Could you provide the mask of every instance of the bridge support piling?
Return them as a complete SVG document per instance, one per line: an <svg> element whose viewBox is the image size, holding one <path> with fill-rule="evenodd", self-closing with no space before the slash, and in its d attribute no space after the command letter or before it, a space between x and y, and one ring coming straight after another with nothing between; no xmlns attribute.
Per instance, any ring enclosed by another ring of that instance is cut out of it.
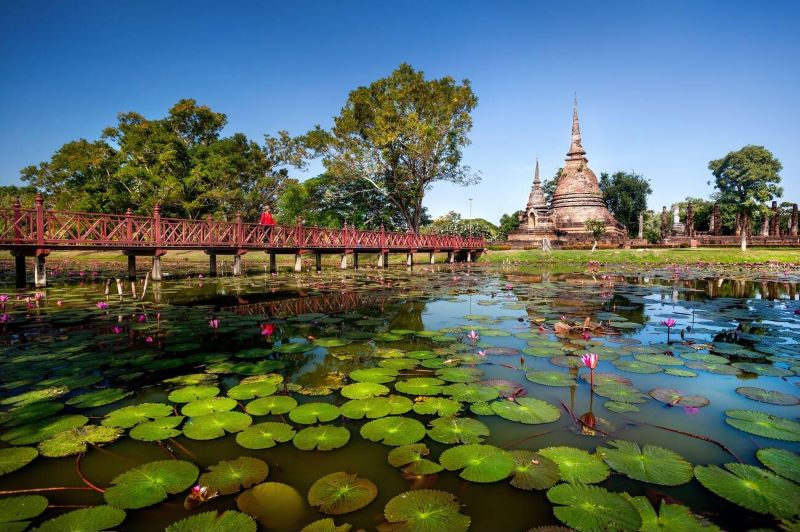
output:
<svg viewBox="0 0 800 532"><path fill-rule="evenodd" d="M413 266L413 253L410 253L410 252L406 254L406 266L410 267Z"/></svg>
<svg viewBox="0 0 800 532"><path fill-rule="evenodd" d="M472 251L467 251L466 256L466 261L467 263L471 263L472 261Z"/></svg>
<svg viewBox="0 0 800 532"><path fill-rule="evenodd" d="M359 253L355 252L353 254L353 267L356 271L357 270L359 269L358 258L358 254Z"/></svg>
<svg viewBox="0 0 800 532"><path fill-rule="evenodd" d="M345 270L347 269L347 254L342 252L340 262L340 269Z"/></svg>
<svg viewBox="0 0 800 532"><path fill-rule="evenodd" d="M453 251L448 251L447 262L451 264L455 262L455 252Z"/></svg>
<svg viewBox="0 0 800 532"><path fill-rule="evenodd" d="M160 256L156 255L153 259L151 274L151 279L154 281L162 281L162 272L161 265Z"/></svg>
<svg viewBox="0 0 800 532"><path fill-rule="evenodd" d="M378 256L377 267L380 268L384 268L387 266L388 258L388 254L384 254L383 252L379 252Z"/></svg>
<svg viewBox="0 0 800 532"><path fill-rule="evenodd" d="M34 257L34 284L36 288L41 288L46 287L47 283L46 274L46 257L44 254Z"/></svg>
<svg viewBox="0 0 800 532"><path fill-rule="evenodd" d="M15 263L16 285L17 288L26 288L26 257L21 255L15 255Z"/></svg>
<svg viewBox="0 0 800 532"><path fill-rule="evenodd" d="M321 274L322 268L322 255L320 252L316 252L315 255L316 272ZM346 264L345 262L345 266L346 268Z"/></svg>
<svg viewBox="0 0 800 532"><path fill-rule="evenodd" d="M209 254L209 276L212 277L216 277L217 275L217 256L214 254Z"/></svg>
<svg viewBox="0 0 800 532"><path fill-rule="evenodd" d="M136 255L128 255L127 260L127 274L128 280L132 281L136 279Z"/></svg>
<svg viewBox="0 0 800 532"><path fill-rule="evenodd" d="M295 258L294 271L300 273L298 272L302 272L302 255L299 253L295 253Z"/></svg>
<svg viewBox="0 0 800 532"><path fill-rule="evenodd" d="M434 252L430 252L429 257L429 263L432 265L436 264L435 263L435 254Z"/></svg>
<svg viewBox="0 0 800 532"><path fill-rule="evenodd" d="M233 276L242 276L242 256L237 254L233 256L232 273Z"/></svg>

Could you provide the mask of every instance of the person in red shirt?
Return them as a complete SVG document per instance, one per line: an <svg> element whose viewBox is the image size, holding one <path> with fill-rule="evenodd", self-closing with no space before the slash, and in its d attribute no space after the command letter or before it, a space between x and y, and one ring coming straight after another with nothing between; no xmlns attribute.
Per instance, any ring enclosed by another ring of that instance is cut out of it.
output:
<svg viewBox="0 0 800 532"><path fill-rule="evenodd" d="M273 216L268 205L264 205L264 209L260 217L259 225L264 226L264 241L265 243L269 242L269 239L272 228L275 224Z"/></svg>

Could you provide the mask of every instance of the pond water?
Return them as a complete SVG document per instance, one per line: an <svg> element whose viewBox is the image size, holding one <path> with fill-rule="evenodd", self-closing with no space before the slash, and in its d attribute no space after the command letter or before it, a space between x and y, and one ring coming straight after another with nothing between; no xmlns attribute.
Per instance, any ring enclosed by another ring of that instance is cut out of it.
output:
<svg viewBox="0 0 800 532"><path fill-rule="evenodd" d="M436 267L201 279L195 275L150 284L142 300L132 299L127 282L121 299L113 282L107 297L103 271L88 277L72 276L40 293L9 293L0 330L0 530L21 530L43 525L54 531L85 520L99 529L158 530L204 512L233 510L259 513L261 530L296 530L327 517L358 530L522 531L560 523L580 529L744 529L779 526L779 519L796 520L800 507L800 422L800 306L797 279L750 279L740 271L735 280L702 269L553 273L484 266ZM210 466L244 457L261 460L241 460L218 468L198 483L224 492L189 511L184 500ZM247 530L253 527L232 513L215 530ZM590 372L579 356L589 352L598 354L592 394ZM339 472L356 474L367 483L333 475L322 491L318 479ZM108 508L88 514L86 509L107 503L125 509L126 515ZM197 520L182 522L183 529L207 530ZM328 520L308 530L336 530ZM248 492L239 484L272 483Z"/></svg>

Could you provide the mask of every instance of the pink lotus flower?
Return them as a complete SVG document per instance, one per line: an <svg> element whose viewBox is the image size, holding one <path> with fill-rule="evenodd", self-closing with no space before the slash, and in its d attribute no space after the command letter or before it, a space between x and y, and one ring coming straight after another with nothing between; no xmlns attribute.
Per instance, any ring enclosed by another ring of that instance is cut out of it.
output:
<svg viewBox="0 0 800 532"><path fill-rule="evenodd" d="M204 276L201 272L198 276L199 279L203 279L204 277Z"/></svg>
<svg viewBox="0 0 800 532"><path fill-rule="evenodd" d="M44 293L38 292L36 292L34 296L35 300L38 301L42 300L44 297Z"/></svg>
<svg viewBox="0 0 800 532"><path fill-rule="evenodd" d="M6 294L0 294L0 303L4 303L3 304L9 301L9 296Z"/></svg>
<svg viewBox="0 0 800 532"><path fill-rule="evenodd" d="M4 313L0 314L0 323L7 323L11 321L12 319L11 315L7 313Z"/></svg>
<svg viewBox="0 0 800 532"><path fill-rule="evenodd" d="M474 344L479 340L480 336L475 330L469 330L471 331L467 334L467 338Z"/></svg>
<svg viewBox="0 0 800 532"><path fill-rule="evenodd" d="M582 334L582 339L585 341L589 341L591 338L591 334L586 331L585 330Z"/></svg>
<svg viewBox="0 0 800 532"><path fill-rule="evenodd" d="M513 289L513 285L511 283L507 283L505 286L505 290L511 290Z"/></svg>
<svg viewBox="0 0 800 532"><path fill-rule="evenodd" d="M543 325L540 325L538 328L539 332L545 332L546 329L545 328Z"/></svg>
<svg viewBox="0 0 800 532"><path fill-rule="evenodd" d="M568 317L566 315L562 315L559 317L560 321L566 322L567 320L568 322Z"/></svg>
<svg viewBox="0 0 800 532"><path fill-rule="evenodd" d="M155 341L154 340L152 336L149 336L145 337L145 342L149 344L151 344Z"/></svg>
<svg viewBox="0 0 800 532"><path fill-rule="evenodd" d="M660 321L662 322L660 323L668 328L671 328L675 326L676 322L673 318L669 318L665 320Z"/></svg>
<svg viewBox="0 0 800 532"><path fill-rule="evenodd" d="M218 329L220 324L220 320L216 318L213 318L209 320L209 327L214 330Z"/></svg>
<svg viewBox="0 0 800 532"><path fill-rule="evenodd" d="M477 352L477 355L481 357L486 357L486 355L485 351L481 350Z"/></svg>
<svg viewBox="0 0 800 532"><path fill-rule="evenodd" d="M96 303L96 307L99 309L103 310L108 309L109 306L107 302L103 301L99 301Z"/></svg>
<svg viewBox="0 0 800 532"><path fill-rule="evenodd" d="M63 305L63 301L61 300L57 300L56 304L57 306L61 306Z"/></svg>
<svg viewBox="0 0 800 532"><path fill-rule="evenodd" d="M263 324L261 327L261 335L266 336L271 336L273 335L275 330L275 326L272 324Z"/></svg>
<svg viewBox="0 0 800 532"><path fill-rule="evenodd" d="M137 319L137 322L141 323L145 322L147 318L145 314L139 314L136 319Z"/></svg>
<svg viewBox="0 0 800 532"><path fill-rule="evenodd" d="M116 325L112 327L112 332L115 334L120 334L124 331L123 327L119 326L120 325Z"/></svg>
<svg viewBox="0 0 800 532"><path fill-rule="evenodd" d="M598 359L598 355L594 353L587 353L583 355L582 354L581 359L585 366L593 371L597 367Z"/></svg>

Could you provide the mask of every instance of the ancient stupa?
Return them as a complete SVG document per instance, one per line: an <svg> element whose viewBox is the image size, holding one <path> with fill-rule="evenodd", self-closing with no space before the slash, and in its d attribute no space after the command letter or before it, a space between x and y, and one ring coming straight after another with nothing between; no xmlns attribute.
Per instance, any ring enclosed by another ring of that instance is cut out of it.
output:
<svg viewBox="0 0 800 532"><path fill-rule="evenodd" d="M539 163L537 158L532 187L524 213L520 217L520 224L518 230L509 234L509 243L518 247L539 246L545 237L553 243L576 243L580 241L589 241L591 236L586 227L586 222L590 220L601 220L605 225L605 233L604 240L621 241L625 235L625 228L611 215L605 203L595 174L588 166L586 152L582 146L577 107L577 101L574 102L571 142L564 167L560 174L551 203L547 204L539 176Z"/></svg>

